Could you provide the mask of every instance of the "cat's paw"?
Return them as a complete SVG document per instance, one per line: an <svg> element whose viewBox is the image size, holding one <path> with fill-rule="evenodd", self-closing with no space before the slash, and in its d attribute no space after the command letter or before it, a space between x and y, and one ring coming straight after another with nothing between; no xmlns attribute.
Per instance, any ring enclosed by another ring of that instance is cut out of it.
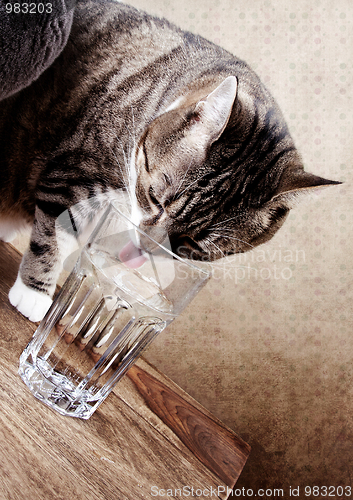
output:
<svg viewBox="0 0 353 500"><path fill-rule="evenodd" d="M37 322L41 321L52 303L52 299L47 295L41 292L39 292L26 286L22 281L19 275L18 276L15 283L9 293L9 302L15 307L32 322Z"/></svg>

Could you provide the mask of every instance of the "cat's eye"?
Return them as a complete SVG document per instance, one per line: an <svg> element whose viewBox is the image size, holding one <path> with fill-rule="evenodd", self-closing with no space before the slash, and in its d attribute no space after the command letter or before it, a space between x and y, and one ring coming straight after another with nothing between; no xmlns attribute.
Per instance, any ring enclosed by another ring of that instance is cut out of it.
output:
<svg viewBox="0 0 353 500"><path fill-rule="evenodd" d="M154 205L160 209L164 208L162 206L157 199L154 194L153 188L151 186L149 189L149 196L151 201Z"/></svg>
<svg viewBox="0 0 353 500"><path fill-rule="evenodd" d="M164 178L167 185L170 186L172 185L172 183L170 178L168 174L164 173L163 174Z"/></svg>
<svg viewBox="0 0 353 500"><path fill-rule="evenodd" d="M142 148L144 159L144 166L147 173L151 173L150 172L148 161L146 147L145 142L144 140Z"/></svg>

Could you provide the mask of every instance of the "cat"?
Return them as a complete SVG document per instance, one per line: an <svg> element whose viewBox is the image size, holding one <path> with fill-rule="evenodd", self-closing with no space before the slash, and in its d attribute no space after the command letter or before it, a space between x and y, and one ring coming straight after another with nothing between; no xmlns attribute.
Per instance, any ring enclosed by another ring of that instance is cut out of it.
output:
<svg viewBox="0 0 353 500"><path fill-rule="evenodd" d="M118 190L127 190L132 201L131 219L156 239L159 228L167 232L174 252L186 258L215 260L234 253L247 251L269 240L280 227L299 196L310 189L336 183L306 172L278 105L250 67L225 50L199 36L181 30L164 19L160 19L113 0L79 0L76 7L71 33L66 47L54 63L30 86L0 103L0 238L8 242L23 225L31 227L30 246L23 256L17 279L9 294L9 301L32 321L40 321L50 305L68 245L68 234L65 224L57 224L58 216L84 199L88 217L112 198Z"/></svg>

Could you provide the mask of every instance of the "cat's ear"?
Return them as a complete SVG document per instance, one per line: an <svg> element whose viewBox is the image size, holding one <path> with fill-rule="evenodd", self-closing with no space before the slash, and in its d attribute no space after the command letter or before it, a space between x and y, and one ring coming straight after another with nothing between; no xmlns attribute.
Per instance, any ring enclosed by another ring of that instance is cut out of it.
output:
<svg viewBox="0 0 353 500"><path fill-rule="evenodd" d="M228 122L233 106L237 91L237 79L233 76L229 76L213 91L209 94L205 100L202 100L197 103L192 118L192 132L198 136L200 142L202 141L204 146L208 146L217 140L224 130Z"/></svg>
<svg viewBox="0 0 353 500"><path fill-rule="evenodd" d="M306 172L302 169L297 169L293 170L288 170L284 172L280 181L279 187L276 194L274 196L271 201L277 201L282 203L289 209L294 207L302 197L313 191L329 185L336 185L341 184L341 182L328 180L310 173Z"/></svg>

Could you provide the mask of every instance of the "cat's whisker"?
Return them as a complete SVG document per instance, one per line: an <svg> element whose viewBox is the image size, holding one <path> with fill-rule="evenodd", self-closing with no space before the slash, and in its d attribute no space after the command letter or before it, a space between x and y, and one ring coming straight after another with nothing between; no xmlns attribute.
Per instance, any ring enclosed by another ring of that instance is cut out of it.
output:
<svg viewBox="0 0 353 500"><path fill-rule="evenodd" d="M222 224L224 224L232 220L234 220L238 217L236 216L234 217L232 217L227 219L214 224L211 226L211 230L214 227L218 226Z"/></svg>
<svg viewBox="0 0 353 500"><path fill-rule="evenodd" d="M217 250L221 253L222 257L226 256L225 255L223 251L209 238L206 238L206 242L210 243L215 246Z"/></svg>
<svg viewBox="0 0 353 500"><path fill-rule="evenodd" d="M132 135L134 147L136 144L136 139L135 141L136 135L136 129L135 125L134 110L132 104L131 107L132 123L133 133Z"/></svg>
<svg viewBox="0 0 353 500"><path fill-rule="evenodd" d="M125 185L125 187L127 187L127 183L126 179L125 174L122 169L119 161L118 158L115 153L113 149L109 146L108 146L110 150L116 161L116 163L122 175L123 180ZM124 149L122 147L123 157L124 155L124 160L126 163L126 158Z"/></svg>
<svg viewBox="0 0 353 500"><path fill-rule="evenodd" d="M133 129L132 133L130 129L125 122L124 127L127 131L130 138L130 140L128 146L128 157L131 158L132 152L136 150L136 139L135 122L133 108L131 105L132 125L132 129ZM126 157L124 154L125 160L125 162L129 178L131 175L131 161L127 161Z"/></svg>
<svg viewBox="0 0 353 500"><path fill-rule="evenodd" d="M255 246L245 241L235 237L230 236L220 233L219 233L213 232L215 233L210 233L210 236L215 236L230 239L238 241L242 243L244 243L252 248L255 248Z"/></svg>
<svg viewBox="0 0 353 500"><path fill-rule="evenodd" d="M175 199L175 197L176 197L179 190L183 183L190 168L192 163L192 160L191 160L187 169L177 189L175 195L173 199Z"/></svg>
<svg viewBox="0 0 353 500"><path fill-rule="evenodd" d="M192 186L198 182L204 177L209 174L205 173L207 174L205 174L198 178L190 184L180 193L179 192L178 196L175 198L178 199L182 196L182 194L185 192Z"/></svg>
<svg viewBox="0 0 353 500"><path fill-rule="evenodd" d="M129 184L125 176L125 174L123 170L120 165L119 161L115 153L109 145L109 147L116 161L118 167L122 175L122 178L126 188L126 191L129 197L131 202L132 202L132 200L129 188ZM128 163L126 157L126 155L124 150L122 147L122 152L124 157L124 161L127 166Z"/></svg>

